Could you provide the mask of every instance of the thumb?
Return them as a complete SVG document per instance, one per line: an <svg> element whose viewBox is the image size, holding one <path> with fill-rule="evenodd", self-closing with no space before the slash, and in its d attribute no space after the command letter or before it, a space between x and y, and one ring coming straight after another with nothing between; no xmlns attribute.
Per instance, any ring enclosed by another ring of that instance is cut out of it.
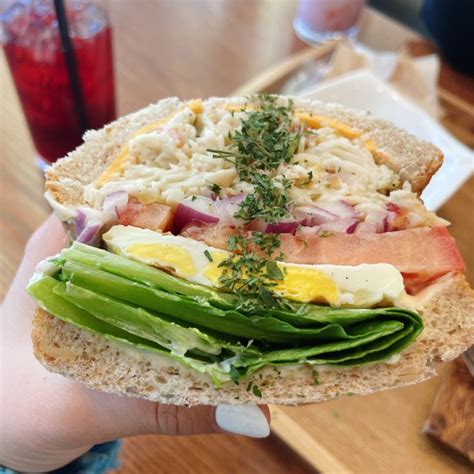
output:
<svg viewBox="0 0 474 474"><path fill-rule="evenodd" d="M270 413L267 406L247 405L229 405L225 404L216 406L203 405L191 407L161 404L143 400L95 392L94 422L97 430L91 430L89 425L89 434L95 432L101 439L91 440L91 444L124 437L145 434L185 435L219 433L233 433L258 438L269 436Z"/></svg>

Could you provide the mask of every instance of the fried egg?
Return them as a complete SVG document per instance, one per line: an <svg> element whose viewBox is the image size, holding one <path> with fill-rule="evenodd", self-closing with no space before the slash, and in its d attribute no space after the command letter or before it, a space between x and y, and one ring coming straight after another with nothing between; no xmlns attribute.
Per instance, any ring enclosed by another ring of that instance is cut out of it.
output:
<svg viewBox="0 0 474 474"><path fill-rule="evenodd" d="M391 303L403 293L404 289L402 274L391 264L363 264L355 266L323 264L319 265L299 264L284 262L276 262L283 275L283 279L275 281L272 291L281 296L297 302L327 304L334 307L344 306L353 307L369 307L381 303ZM230 252L209 246L202 242L168 233L164 234L150 230L129 226L115 225L103 237L109 251L169 272L187 281L218 289L221 287L220 278L225 270L220 264L232 254Z"/></svg>

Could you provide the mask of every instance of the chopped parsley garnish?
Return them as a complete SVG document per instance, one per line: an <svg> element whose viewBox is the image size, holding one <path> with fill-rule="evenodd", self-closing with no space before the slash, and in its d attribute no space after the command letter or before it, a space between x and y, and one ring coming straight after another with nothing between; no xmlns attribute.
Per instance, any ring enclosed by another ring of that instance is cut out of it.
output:
<svg viewBox="0 0 474 474"><path fill-rule="evenodd" d="M270 257L274 252L279 247L281 242L279 234L275 233L252 232L252 240L256 245L265 255Z"/></svg>
<svg viewBox="0 0 474 474"><path fill-rule="evenodd" d="M252 386L252 391L254 395L260 398L262 398L262 393L256 384Z"/></svg>
<svg viewBox="0 0 474 474"><path fill-rule="evenodd" d="M283 274L282 272L275 261L271 260L270 260L266 262L266 268L267 274L271 279L276 280L283 280Z"/></svg>
<svg viewBox="0 0 474 474"><path fill-rule="evenodd" d="M319 372L315 369L313 367L312 372L312 376L314 386L315 385L319 385L320 383L319 376Z"/></svg>
<svg viewBox="0 0 474 474"><path fill-rule="evenodd" d="M248 296L258 299L264 306L288 309L289 305L284 299L273 293L272 288L277 285L279 281L283 280L283 273L274 259L269 258L280 245L280 238L278 234L267 234L260 232L256 232L248 236L237 234L231 235L228 240L228 248L232 253L218 265L223 270L219 280L222 288L238 295L240 300L238 308L247 312L252 312L255 308L253 303ZM266 256L262 257L262 251Z"/></svg>
<svg viewBox="0 0 474 474"><path fill-rule="evenodd" d="M289 216L289 209L291 202L289 195L289 190L291 186L291 182L283 177L272 178L268 175L255 172L253 177L254 193L247 195L240 205L240 208L234 216L248 222L258 219L268 223L276 223Z"/></svg>
<svg viewBox="0 0 474 474"><path fill-rule="evenodd" d="M276 285L275 280L283 280L283 275L275 261L266 259L255 253L255 244L260 248L257 241L265 248L270 256L274 249L279 246L280 242L278 234L265 234L256 232L253 236L247 237L243 235L235 234L231 235L228 241L228 248L232 253L218 265L224 269L219 279L219 281L223 287L233 292L251 294L258 297L261 293L261 287L267 287ZM278 236L276 240L274 236ZM270 242L267 242L267 237Z"/></svg>
<svg viewBox="0 0 474 474"><path fill-rule="evenodd" d="M218 198L222 189L218 184L214 183L209 187L212 192L213 192Z"/></svg>
<svg viewBox="0 0 474 474"><path fill-rule="evenodd" d="M311 171L309 171L307 175L308 176L306 181L301 184L305 185L310 184L313 179L313 172Z"/></svg>
<svg viewBox="0 0 474 474"><path fill-rule="evenodd" d="M246 119L242 120L241 129L229 134L228 138L229 144L226 150L207 150L213 153L214 157L222 158L234 164L241 180L253 184L255 193L248 195L241 205L236 217L249 221L259 219L269 223L275 223L288 216L291 203L289 195L290 181L283 177L275 177L274 172L283 163L289 163L298 148L302 133L290 131L291 125L293 105L291 100L286 105L278 105L276 96L265 94L257 96L257 110L248 111Z"/></svg>
<svg viewBox="0 0 474 474"><path fill-rule="evenodd" d="M213 259L209 251L206 249L205 251L204 249L204 254L209 261L209 262L213 262Z"/></svg>
<svg viewBox="0 0 474 474"><path fill-rule="evenodd" d="M252 393L256 396L260 398L262 397L262 393L258 387L258 386L254 384L252 383L254 382L250 381L247 386L246 391L248 392L252 391Z"/></svg>
<svg viewBox="0 0 474 474"><path fill-rule="evenodd" d="M227 139L228 145L225 150L208 150L217 158L221 158L235 165L240 180L252 184L255 192L247 195L233 216L248 223L257 220L266 223L277 223L288 217L290 209L293 204L289 193L292 182L278 171L280 165L290 162L298 148L303 133L291 130L293 104L291 100L285 105L280 105L276 96L266 94L257 96L256 110L246 111L247 116L241 123L241 128L229 133ZM282 299L273 293L272 288L283 279L283 274L275 261L274 255L280 244L280 235L260 232L253 232L250 238L234 234L229 237L227 248L234 253L219 264L223 271L219 279L222 287L241 296L241 308L251 309L244 296L253 296L269 307L282 306L286 304ZM312 171L307 178L312 180Z"/></svg>

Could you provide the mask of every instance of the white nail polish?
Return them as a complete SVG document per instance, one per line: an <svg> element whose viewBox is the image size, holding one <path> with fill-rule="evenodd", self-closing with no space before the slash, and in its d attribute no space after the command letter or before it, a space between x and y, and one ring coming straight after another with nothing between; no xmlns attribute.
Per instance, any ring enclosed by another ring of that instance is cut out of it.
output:
<svg viewBox="0 0 474 474"><path fill-rule="evenodd" d="M247 436L257 438L267 437L270 433L270 428L265 416L258 406L254 405L233 405L221 404L216 407L215 414L215 419L218 426L223 430L228 432Z"/></svg>

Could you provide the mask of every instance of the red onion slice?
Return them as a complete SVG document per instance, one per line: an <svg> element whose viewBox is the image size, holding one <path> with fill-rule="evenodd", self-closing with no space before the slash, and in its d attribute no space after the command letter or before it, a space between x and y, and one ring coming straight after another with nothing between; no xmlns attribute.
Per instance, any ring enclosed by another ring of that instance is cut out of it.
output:
<svg viewBox="0 0 474 474"><path fill-rule="evenodd" d="M353 234L356 230L359 224L359 221L356 220L346 228L346 233L349 234Z"/></svg>
<svg viewBox="0 0 474 474"><path fill-rule="evenodd" d="M265 232L270 233L289 233L294 234L300 224L296 221L282 221L282 222L271 224L267 224L265 230Z"/></svg>
<svg viewBox="0 0 474 474"><path fill-rule="evenodd" d="M249 230L259 232L265 232L268 224L260 219L256 219L247 223L246 224L246 228Z"/></svg>
<svg viewBox="0 0 474 474"><path fill-rule="evenodd" d="M98 224L92 224L87 226L86 226L80 234L77 239L77 241L86 244L91 244L95 239L102 225Z"/></svg>
<svg viewBox="0 0 474 474"><path fill-rule="evenodd" d="M324 231L339 233L353 233L358 223L358 220L349 218L344 219L340 219L323 224L319 228Z"/></svg>
<svg viewBox="0 0 474 474"><path fill-rule="evenodd" d="M173 233L179 234L185 226L192 222L216 224L219 222L219 218L215 215L216 211L214 203L210 198L202 197L197 197L193 200L192 198L188 198L181 202L178 206L175 213L173 223Z"/></svg>
<svg viewBox="0 0 474 474"><path fill-rule="evenodd" d="M299 223L303 225L310 226L315 226L320 225L327 222L338 219L337 215L327 210L315 205L310 206L306 206L296 209L294 214Z"/></svg>
<svg viewBox="0 0 474 474"><path fill-rule="evenodd" d="M308 227L310 226L302 226L300 229L301 233L306 234L314 234L318 235L322 232L343 233L351 234L355 232L359 223L358 219L338 219L316 226Z"/></svg>
<svg viewBox="0 0 474 474"><path fill-rule="evenodd" d="M348 218L357 219L360 217L360 213L350 204L343 200L340 200L323 206L327 211L331 212L339 217L339 218L344 219Z"/></svg>
<svg viewBox="0 0 474 474"><path fill-rule="evenodd" d="M81 234L86 226L86 220L87 218L85 213L79 209L78 208L75 221L76 235L77 236Z"/></svg>
<svg viewBox="0 0 474 474"><path fill-rule="evenodd" d="M128 203L129 197L127 191L117 191L107 195L104 199L102 209L105 213L115 218L119 218L121 213L124 211Z"/></svg>
<svg viewBox="0 0 474 474"><path fill-rule="evenodd" d="M360 213L350 204L345 201L341 200L330 203L300 207L295 211L295 217L302 225L309 226L319 226L336 220L353 219L359 219Z"/></svg>
<svg viewBox="0 0 474 474"><path fill-rule="evenodd" d="M226 225L243 225L243 221L234 217L240 208L240 204L245 198L245 194L240 194L216 200L215 207L216 213L219 217L219 223Z"/></svg>
<svg viewBox="0 0 474 474"><path fill-rule="evenodd" d="M229 203L235 204L239 204L245 199L246 195L244 194L238 194L236 195L235 195L223 198L220 198L219 201L222 205L225 205Z"/></svg>

